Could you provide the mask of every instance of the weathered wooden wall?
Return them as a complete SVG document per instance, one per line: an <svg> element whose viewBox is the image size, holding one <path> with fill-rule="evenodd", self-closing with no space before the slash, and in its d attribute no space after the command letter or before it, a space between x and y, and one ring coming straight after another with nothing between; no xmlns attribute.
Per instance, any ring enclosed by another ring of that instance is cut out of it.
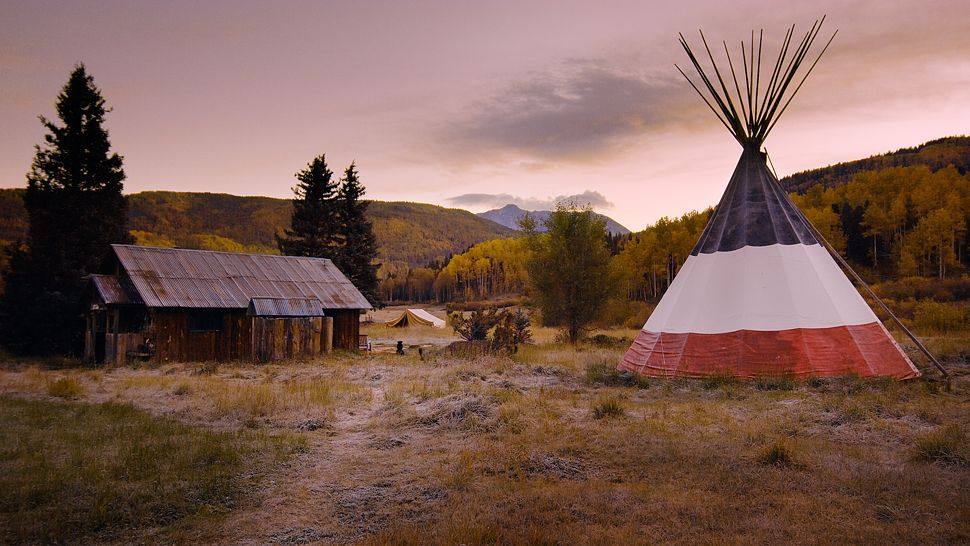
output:
<svg viewBox="0 0 970 546"><path fill-rule="evenodd" d="M326 315L334 317L333 334L333 348L345 350L357 350L360 330L360 314L359 310L327 310Z"/></svg>
<svg viewBox="0 0 970 546"><path fill-rule="evenodd" d="M306 317L282 318L250 317L242 310L227 310L223 313L221 331L190 332L187 310L150 310L148 325L143 333L110 333L105 335L105 363L122 365L128 363L128 354L138 351L145 339L150 338L156 350L152 360L157 362L224 361L236 360L265 362L286 358L302 358L316 356L327 351L328 332L332 337L332 348L352 351L357 349L360 330L358 310L329 310L329 317ZM86 353L93 353L96 333L88 329L86 343ZM325 326L332 320L332 334ZM91 359L94 354L85 354Z"/></svg>
<svg viewBox="0 0 970 546"><path fill-rule="evenodd" d="M193 332L188 329L188 312L176 310L153 310L150 314L150 321L145 335L151 338L155 346L155 360L160 362L177 361L206 361L251 360L253 356L252 345L252 319L242 311L226 311L222 317L222 327L221 331Z"/></svg>
<svg viewBox="0 0 970 546"><path fill-rule="evenodd" d="M321 352L321 336L323 319L319 317L275 318L252 317L252 335L253 357L260 362L266 362L288 358L304 358L318 356Z"/></svg>
<svg viewBox="0 0 970 546"><path fill-rule="evenodd" d="M144 334L140 333L107 333L105 336L105 350L104 363L108 365L126 365L130 362L129 353L133 353L138 351L144 340Z"/></svg>

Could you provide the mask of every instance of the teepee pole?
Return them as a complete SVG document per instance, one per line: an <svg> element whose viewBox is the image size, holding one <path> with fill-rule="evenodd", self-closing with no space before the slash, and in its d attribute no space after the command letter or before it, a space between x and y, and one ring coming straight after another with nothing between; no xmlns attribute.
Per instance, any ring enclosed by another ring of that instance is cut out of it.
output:
<svg viewBox="0 0 970 546"><path fill-rule="evenodd" d="M823 245L833 257L855 280L858 284L864 288L867 294L878 303L883 310L940 372L949 383L950 374L925 346L918 337L907 328L885 303L855 271L841 255L803 213L801 209L794 203L786 190L781 185L776 173L772 162L771 166L773 175L783 194L788 201L797 212L800 218L813 234Z"/></svg>

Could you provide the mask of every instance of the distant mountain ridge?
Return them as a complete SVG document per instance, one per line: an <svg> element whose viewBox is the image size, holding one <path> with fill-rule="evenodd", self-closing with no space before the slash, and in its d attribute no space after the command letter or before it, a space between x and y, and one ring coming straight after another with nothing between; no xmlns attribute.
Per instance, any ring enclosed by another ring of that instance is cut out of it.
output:
<svg viewBox="0 0 970 546"><path fill-rule="evenodd" d="M513 204L509 204L500 208L478 213L479 217L487 219L509 228L519 230L518 222L522 219L527 212L535 219L538 231L546 231L543 222L550 216L551 212L547 210L531 211L527 211ZM627 234L631 231L607 216L597 213L593 213L599 218L606 220L606 228L609 233L614 235L621 234Z"/></svg>
<svg viewBox="0 0 970 546"><path fill-rule="evenodd" d="M951 136L934 140L915 146L856 160L796 173L779 180L787 190L801 193L818 183L827 188L842 185L851 180L854 175L860 172L916 165L925 165L934 171L952 165L962 174L970 171L970 136Z"/></svg>
<svg viewBox="0 0 970 546"><path fill-rule="evenodd" d="M246 197L227 194L161 191L147 191L128 195L129 227L137 243L144 245L269 253L276 253L275 234L290 223L291 200L254 196ZM379 244L379 259L386 267L417 266L444 259L483 241L512 235L512 230L462 209L447 208L423 203L371 201L368 212ZM22 189L0 189L0 245L26 238L27 220L22 200Z"/></svg>

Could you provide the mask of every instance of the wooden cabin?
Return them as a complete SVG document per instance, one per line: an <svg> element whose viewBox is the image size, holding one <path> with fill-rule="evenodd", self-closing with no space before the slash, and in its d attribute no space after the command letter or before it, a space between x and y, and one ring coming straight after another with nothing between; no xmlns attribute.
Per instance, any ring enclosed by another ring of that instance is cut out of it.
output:
<svg viewBox="0 0 970 546"><path fill-rule="evenodd" d="M112 254L103 274L89 276L85 358L90 362L122 364L137 360L157 362L246 360L263 362L285 358L312 357L333 349L356 350L359 343L359 315L371 305L329 259L120 245L112 245Z"/></svg>

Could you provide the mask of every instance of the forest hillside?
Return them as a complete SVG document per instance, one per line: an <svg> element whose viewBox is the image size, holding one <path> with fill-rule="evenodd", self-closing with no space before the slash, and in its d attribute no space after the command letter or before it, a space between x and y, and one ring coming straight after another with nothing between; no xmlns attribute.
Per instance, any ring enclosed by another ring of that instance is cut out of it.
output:
<svg viewBox="0 0 970 546"><path fill-rule="evenodd" d="M867 158L833 165L792 174L781 179L782 184L790 191L803 193L813 186L819 184L829 188L845 184L860 172L879 170L894 167L905 167L923 165L934 171L952 165L959 173L963 174L970 170L970 136L951 136L930 141L914 147L900 149L896 151L877 155Z"/></svg>
<svg viewBox="0 0 970 546"><path fill-rule="evenodd" d="M232 251L277 252L274 237L278 229L289 224L291 207L289 200L255 196L244 197L225 194L158 191L149 191L128 195L130 229L138 244ZM380 246L379 256L382 263L392 267L414 266L445 259L483 241L509 235L512 230L463 210L419 203L371 201L368 213ZM0 245L26 238L27 222L20 189L0 189Z"/></svg>

